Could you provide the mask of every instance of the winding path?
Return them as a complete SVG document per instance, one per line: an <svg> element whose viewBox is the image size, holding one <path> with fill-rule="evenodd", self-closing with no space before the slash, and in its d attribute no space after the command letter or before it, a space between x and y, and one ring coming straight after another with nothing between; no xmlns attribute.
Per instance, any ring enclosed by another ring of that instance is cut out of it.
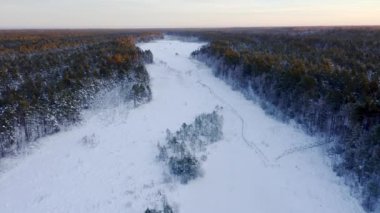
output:
<svg viewBox="0 0 380 213"><path fill-rule="evenodd" d="M270 165L269 160L262 150L253 142L248 140L245 135L245 122L244 118L240 115L234 107L218 95L215 93L213 89L206 84L203 83L199 80L196 82L201 85L203 87L207 88L210 93L222 103L228 107L239 119L241 123L241 137L243 140L248 146L249 147L255 151L261 159L264 165L266 166Z"/></svg>

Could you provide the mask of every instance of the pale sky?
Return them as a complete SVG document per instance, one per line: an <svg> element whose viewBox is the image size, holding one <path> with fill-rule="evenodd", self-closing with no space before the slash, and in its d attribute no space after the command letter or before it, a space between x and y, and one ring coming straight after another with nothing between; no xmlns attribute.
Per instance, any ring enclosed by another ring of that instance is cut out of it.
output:
<svg viewBox="0 0 380 213"><path fill-rule="evenodd" d="M0 0L0 28L138 28L173 27L243 27L266 26L300 26L341 25L380 25L380 0Z"/></svg>

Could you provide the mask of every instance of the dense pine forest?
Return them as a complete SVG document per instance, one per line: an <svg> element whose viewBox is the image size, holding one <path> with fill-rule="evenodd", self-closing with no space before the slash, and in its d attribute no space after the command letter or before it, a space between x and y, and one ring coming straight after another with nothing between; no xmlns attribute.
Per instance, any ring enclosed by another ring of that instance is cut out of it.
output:
<svg viewBox="0 0 380 213"><path fill-rule="evenodd" d="M193 53L194 57L214 67L214 74L245 94L249 98L259 97L264 108L270 113L284 120L294 120L304 128L309 134L322 136L332 147L329 153L335 162L335 170L337 174L343 176L354 189L359 191L363 197L363 206L369 211L374 210L379 201L380 195L380 91L379 87L380 73L380 28L363 27L361 28L303 28L255 29L232 29L226 30L182 32L176 34L199 37L210 44Z"/></svg>
<svg viewBox="0 0 380 213"><path fill-rule="evenodd" d="M111 89L117 86L121 86L125 97L125 101L134 101L135 105L147 101L152 97L149 85L149 76L143 64L153 62L153 57L150 51L143 51L134 45L136 41L145 41L162 36L157 33L145 33L122 31L105 31L99 30L65 31L61 30L39 31L0 31L0 151L1 156L13 153L28 142L33 141L43 136L58 132L63 127L74 123L80 120L80 111L88 107L95 94L102 89Z"/></svg>

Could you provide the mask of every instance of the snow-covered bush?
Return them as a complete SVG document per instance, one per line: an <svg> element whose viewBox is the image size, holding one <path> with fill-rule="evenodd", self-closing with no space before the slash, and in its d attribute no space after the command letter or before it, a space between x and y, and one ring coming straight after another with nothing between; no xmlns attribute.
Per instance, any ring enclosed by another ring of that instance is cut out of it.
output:
<svg viewBox="0 0 380 213"><path fill-rule="evenodd" d="M222 135L222 117L218 115L216 111L214 111L210 114L203 114L199 116L195 119L194 126L195 130L199 135L204 137L210 142L215 142L221 139Z"/></svg>
<svg viewBox="0 0 380 213"><path fill-rule="evenodd" d="M200 164L198 160L197 160L195 156L187 155L188 156L178 157L171 157L169 161L169 167L171 174L175 175L179 177L180 177L180 181L185 184L189 181L196 178L200 175Z"/></svg>

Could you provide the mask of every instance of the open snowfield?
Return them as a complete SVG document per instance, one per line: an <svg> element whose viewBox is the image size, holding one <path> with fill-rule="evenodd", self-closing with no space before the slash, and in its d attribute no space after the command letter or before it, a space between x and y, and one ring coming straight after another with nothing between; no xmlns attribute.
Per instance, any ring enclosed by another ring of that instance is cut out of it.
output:
<svg viewBox="0 0 380 213"><path fill-rule="evenodd" d="M319 147L283 155L294 148L316 143L316 139L289 125L281 123L270 117L257 105L247 100L238 92L233 90L223 82L213 76L210 69L201 63L190 58L190 53L200 47L202 43L177 41L169 38L139 45L143 49L151 49L155 63L147 66L152 82L153 101L132 110L124 103L112 104L116 99L103 100L97 110L83 113L84 119L83 123L69 130L40 140L35 148L28 155L2 161L0 177L0 213L83 212L120 212L142 213L148 207L158 206L165 195L170 205L182 213L242 212L263 213L356 213L363 212L357 200L350 196L349 190L333 172ZM221 114L224 118L223 140L207 147L207 160L202 163L203 176L185 185L175 181L166 181L163 165L155 159L158 153L157 143L164 141L166 128L176 132L183 122L191 123L198 114L212 112L217 105L222 107Z"/></svg>

